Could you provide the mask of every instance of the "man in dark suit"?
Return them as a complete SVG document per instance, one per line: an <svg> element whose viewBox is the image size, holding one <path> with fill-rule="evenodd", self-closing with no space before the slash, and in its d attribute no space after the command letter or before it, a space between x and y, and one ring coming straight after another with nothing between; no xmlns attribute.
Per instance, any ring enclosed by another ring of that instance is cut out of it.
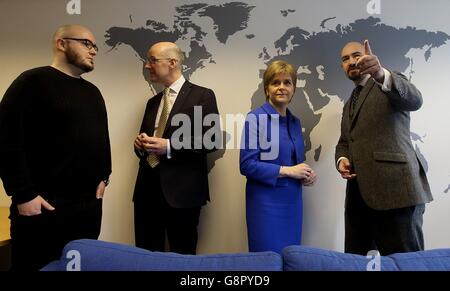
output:
<svg viewBox="0 0 450 291"><path fill-rule="evenodd" d="M376 249L383 255L399 252L424 250L422 227L425 204L433 199L422 164L413 148L410 137L410 111L418 110L422 104L422 97L418 89L401 74L386 70L381 65L377 56L373 55L368 40L364 44L353 42L348 43L341 51L342 66L348 78L354 82L356 86L352 93L352 97L344 104L341 127L341 134L335 154L337 168L343 178L347 180L345 223L345 251L365 255L371 250Z"/></svg>
<svg viewBox="0 0 450 291"><path fill-rule="evenodd" d="M135 151L140 159L140 165L134 193L135 229L136 246L154 251L164 251L166 233L171 251L186 254L195 254L198 234L197 230L201 207L209 201L207 162L207 153L217 150L220 143L220 128L218 111L214 92L210 89L198 86L185 80L181 73L184 56L182 52L174 43L161 42L152 46L148 52L148 59L145 67L150 71L150 80L166 87L163 91L148 101L140 131L134 143ZM207 116L216 122L204 122ZM212 137L208 145L207 136Z"/></svg>

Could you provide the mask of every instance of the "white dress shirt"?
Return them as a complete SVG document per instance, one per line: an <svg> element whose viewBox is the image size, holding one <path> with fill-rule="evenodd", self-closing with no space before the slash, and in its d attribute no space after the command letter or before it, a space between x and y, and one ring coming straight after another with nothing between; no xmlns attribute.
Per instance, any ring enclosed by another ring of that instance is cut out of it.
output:
<svg viewBox="0 0 450 291"><path fill-rule="evenodd" d="M182 87L186 80L182 75L181 77L169 86L169 114L170 112ZM162 97L161 100L158 110L155 122L155 129L153 135L155 134L159 124L159 120L163 109L164 101ZM169 159L171 158L170 143L170 139L167 139L167 158Z"/></svg>

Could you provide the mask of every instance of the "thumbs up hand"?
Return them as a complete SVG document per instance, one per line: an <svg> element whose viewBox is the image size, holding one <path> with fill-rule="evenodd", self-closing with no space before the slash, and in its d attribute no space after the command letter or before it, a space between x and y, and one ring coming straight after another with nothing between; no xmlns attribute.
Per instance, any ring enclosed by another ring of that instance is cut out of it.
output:
<svg viewBox="0 0 450 291"><path fill-rule="evenodd" d="M368 40L364 40L364 56L360 57L356 64L360 71L360 75L368 74L372 76L377 82L382 83L384 82L384 71L377 56L373 54Z"/></svg>

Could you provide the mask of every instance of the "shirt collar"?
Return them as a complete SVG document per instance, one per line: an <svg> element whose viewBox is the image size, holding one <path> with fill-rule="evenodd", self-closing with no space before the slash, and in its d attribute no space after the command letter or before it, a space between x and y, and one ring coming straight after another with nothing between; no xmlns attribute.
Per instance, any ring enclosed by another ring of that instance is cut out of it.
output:
<svg viewBox="0 0 450 291"><path fill-rule="evenodd" d="M182 76L169 86L170 92L170 93L174 93L178 95L182 87L186 80L185 79L183 75L180 75Z"/></svg>

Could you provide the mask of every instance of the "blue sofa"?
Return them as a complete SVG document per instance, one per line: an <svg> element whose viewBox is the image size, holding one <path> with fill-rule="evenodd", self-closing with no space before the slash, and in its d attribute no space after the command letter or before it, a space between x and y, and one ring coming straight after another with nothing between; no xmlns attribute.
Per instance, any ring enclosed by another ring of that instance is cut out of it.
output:
<svg viewBox="0 0 450 291"><path fill-rule="evenodd" d="M132 246L95 240L82 239L73 241L68 243L63 250L61 259L51 263L42 269L44 271L61 271L70 270L93 271L281 271L283 267L281 256L274 252L247 253L227 254L195 255L184 255L168 252L153 252Z"/></svg>
<svg viewBox="0 0 450 291"><path fill-rule="evenodd" d="M60 260L51 263L41 270L46 271L63 271L70 270L93 271L363 271L370 270L393 271L450 271L450 249L440 249L409 253L394 254L389 256L375 257L368 257L302 246L289 246L284 249L282 255L272 252L238 253L233 254L185 255L167 252L153 252L127 245L100 241L83 239L70 242L65 246Z"/></svg>

